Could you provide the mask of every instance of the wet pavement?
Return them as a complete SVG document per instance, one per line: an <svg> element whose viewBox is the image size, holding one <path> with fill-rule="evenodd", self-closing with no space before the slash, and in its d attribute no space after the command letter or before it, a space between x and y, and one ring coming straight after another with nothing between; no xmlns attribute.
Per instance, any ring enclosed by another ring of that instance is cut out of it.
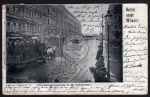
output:
<svg viewBox="0 0 150 97"><path fill-rule="evenodd" d="M88 41L89 49L87 56L82 60L78 62L74 63L67 61L64 58L58 57L57 56L55 60L46 60L46 63L42 62L34 62L26 65L25 68L21 69L23 70L15 73L7 71L7 82L10 83L52 83L56 81L56 79L60 82L68 82L66 83L73 82L94 82L94 79L92 74L89 70L89 67L94 66L95 66L96 61L95 59L98 48L97 47L99 43L99 41L97 40L90 40Z"/></svg>

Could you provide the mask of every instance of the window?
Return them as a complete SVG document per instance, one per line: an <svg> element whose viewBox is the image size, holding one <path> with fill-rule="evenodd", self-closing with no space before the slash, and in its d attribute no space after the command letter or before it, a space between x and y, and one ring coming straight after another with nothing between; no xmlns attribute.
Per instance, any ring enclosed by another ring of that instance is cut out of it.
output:
<svg viewBox="0 0 150 97"><path fill-rule="evenodd" d="M21 12L19 7L18 11L18 15L21 15Z"/></svg>
<svg viewBox="0 0 150 97"><path fill-rule="evenodd" d="M8 6L9 8L9 13L13 14L11 13L13 13L13 9L12 6Z"/></svg>
<svg viewBox="0 0 150 97"><path fill-rule="evenodd" d="M28 31L32 31L32 25L30 23L30 30Z"/></svg>
<svg viewBox="0 0 150 97"><path fill-rule="evenodd" d="M39 15L39 19L41 23L41 15Z"/></svg>
<svg viewBox="0 0 150 97"><path fill-rule="evenodd" d="M18 10L20 10L20 16L23 16L23 13L22 15L23 11L22 7Z"/></svg>
<svg viewBox="0 0 150 97"><path fill-rule="evenodd" d="M7 30L10 30L10 22L7 22L7 28L6 26Z"/></svg>
<svg viewBox="0 0 150 97"><path fill-rule="evenodd" d="M50 16L49 21L51 25L52 23L52 18Z"/></svg>
<svg viewBox="0 0 150 97"><path fill-rule="evenodd" d="M47 13L47 11L45 7L44 8L44 12Z"/></svg>
<svg viewBox="0 0 150 97"><path fill-rule="evenodd" d="M17 23L17 31L20 31L21 29L21 24L19 23Z"/></svg>
<svg viewBox="0 0 150 97"><path fill-rule="evenodd" d="M35 13L35 19L39 18L37 17L37 13Z"/></svg>
<svg viewBox="0 0 150 97"><path fill-rule="evenodd" d="M19 12L17 6L15 9L15 13L17 16Z"/></svg>
<svg viewBox="0 0 150 97"><path fill-rule="evenodd" d="M33 33L35 30L35 25L33 25Z"/></svg>
<svg viewBox="0 0 150 97"><path fill-rule="evenodd" d="M50 24L50 20L49 22L50 19L48 17L48 24Z"/></svg>
<svg viewBox="0 0 150 97"><path fill-rule="evenodd" d="M24 31L24 23L22 23L21 30Z"/></svg>
<svg viewBox="0 0 150 97"><path fill-rule="evenodd" d="M43 30L43 26L41 26L41 33Z"/></svg>
<svg viewBox="0 0 150 97"><path fill-rule="evenodd" d="M27 31L29 31L29 25L27 23Z"/></svg>
<svg viewBox="0 0 150 97"><path fill-rule="evenodd" d="M7 7L7 13L11 12L10 11L10 9L8 5Z"/></svg>
<svg viewBox="0 0 150 97"><path fill-rule="evenodd" d="M30 12L31 15L31 18L33 18L33 12L31 10L31 14Z"/></svg>
<svg viewBox="0 0 150 97"><path fill-rule="evenodd" d="M44 16L43 15L42 22L45 23L46 23L46 20Z"/></svg>
<svg viewBox="0 0 150 97"><path fill-rule="evenodd" d="M50 7L49 10L49 14L52 14L52 11Z"/></svg>
<svg viewBox="0 0 150 97"><path fill-rule="evenodd" d="M38 27L39 26L35 25L35 32L38 32Z"/></svg>
<svg viewBox="0 0 150 97"><path fill-rule="evenodd" d="M24 27L24 31L27 31L27 24L25 22Z"/></svg>
<svg viewBox="0 0 150 97"><path fill-rule="evenodd" d="M13 30L13 24L14 23L10 22L10 30Z"/></svg>
<svg viewBox="0 0 150 97"><path fill-rule="evenodd" d="M17 32L19 30L19 26L17 22L16 27Z"/></svg>
<svg viewBox="0 0 150 97"><path fill-rule="evenodd" d="M35 32L37 32L37 25L35 25Z"/></svg>
<svg viewBox="0 0 150 97"><path fill-rule="evenodd" d="M26 11L23 7L22 13L23 11L23 17L27 16L26 15Z"/></svg>
<svg viewBox="0 0 150 97"><path fill-rule="evenodd" d="M40 25L39 27L38 25L39 29L38 31L40 32L41 30Z"/></svg>
<svg viewBox="0 0 150 97"><path fill-rule="evenodd" d="M53 9L52 12L53 17L55 13Z"/></svg>
<svg viewBox="0 0 150 97"><path fill-rule="evenodd" d="M13 14L15 14L15 6L13 6Z"/></svg>
<svg viewBox="0 0 150 97"><path fill-rule="evenodd" d="M32 14L32 18L35 19L35 15L33 11Z"/></svg>
<svg viewBox="0 0 150 97"><path fill-rule="evenodd" d="M49 7L47 10L48 12L47 11L48 15L50 12Z"/></svg>
<svg viewBox="0 0 150 97"><path fill-rule="evenodd" d="M31 11L29 9L29 16L31 19Z"/></svg>
<svg viewBox="0 0 150 97"><path fill-rule="evenodd" d="M27 16L29 17L30 16L29 11L28 9L27 11Z"/></svg>
<svg viewBox="0 0 150 97"><path fill-rule="evenodd" d="M14 22L13 25L13 30L16 30L16 22Z"/></svg>

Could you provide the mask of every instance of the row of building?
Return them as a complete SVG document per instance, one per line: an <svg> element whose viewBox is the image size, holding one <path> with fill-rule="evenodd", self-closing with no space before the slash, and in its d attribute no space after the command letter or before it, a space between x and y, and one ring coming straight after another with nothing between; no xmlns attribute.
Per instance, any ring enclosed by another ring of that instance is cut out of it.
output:
<svg viewBox="0 0 150 97"><path fill-rule="evenodd" d="M8 37L11 33L15 34L16 33L22 35L38 35L53 36L57 35L61 36L80 35L81 33L81 26L80 21L75 18L63 5L7 5L6 8L6 32L8 35Z"/></svg>

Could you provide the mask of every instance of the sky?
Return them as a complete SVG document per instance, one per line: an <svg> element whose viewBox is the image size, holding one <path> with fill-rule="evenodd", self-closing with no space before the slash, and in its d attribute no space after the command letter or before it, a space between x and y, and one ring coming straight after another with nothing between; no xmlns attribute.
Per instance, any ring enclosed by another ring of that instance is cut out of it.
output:
<svg viewBox="0 0 150 97"><path fill-rule="evenodd" d="M99 35L101 33L102 15L103 14L105 15L107 12L109 5L110 4L66 4L65 6L68 11L74 15L80 22L81 20L81 31L83 35ZM103 23L104 25L104 22Z"/></svg>

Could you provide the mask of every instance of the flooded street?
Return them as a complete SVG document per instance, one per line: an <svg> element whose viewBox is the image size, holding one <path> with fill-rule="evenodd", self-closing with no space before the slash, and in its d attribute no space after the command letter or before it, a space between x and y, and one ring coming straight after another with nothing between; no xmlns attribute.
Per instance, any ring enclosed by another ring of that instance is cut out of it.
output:
<svg viewBox="0 0 150 97"><path fill-rule="evenodd" d="M34 62L26 65L25 68L21 69L23 70L15 73L12 73L8 71L7 82L14 82L19 83L17 82L24 83L48 83L55 82L56 78L59 82L90 82L94 81L93 75L92 74L89 70L89 67L94 66L95 66L96 60L95 60L99 42L98 40L88 40L89 51L88 52L87 56L82 60L78 62L74 63L69 62L64 59L65 58L58 57L57 56L55 60L46 60L46 63L38 62Z"/></svg>

